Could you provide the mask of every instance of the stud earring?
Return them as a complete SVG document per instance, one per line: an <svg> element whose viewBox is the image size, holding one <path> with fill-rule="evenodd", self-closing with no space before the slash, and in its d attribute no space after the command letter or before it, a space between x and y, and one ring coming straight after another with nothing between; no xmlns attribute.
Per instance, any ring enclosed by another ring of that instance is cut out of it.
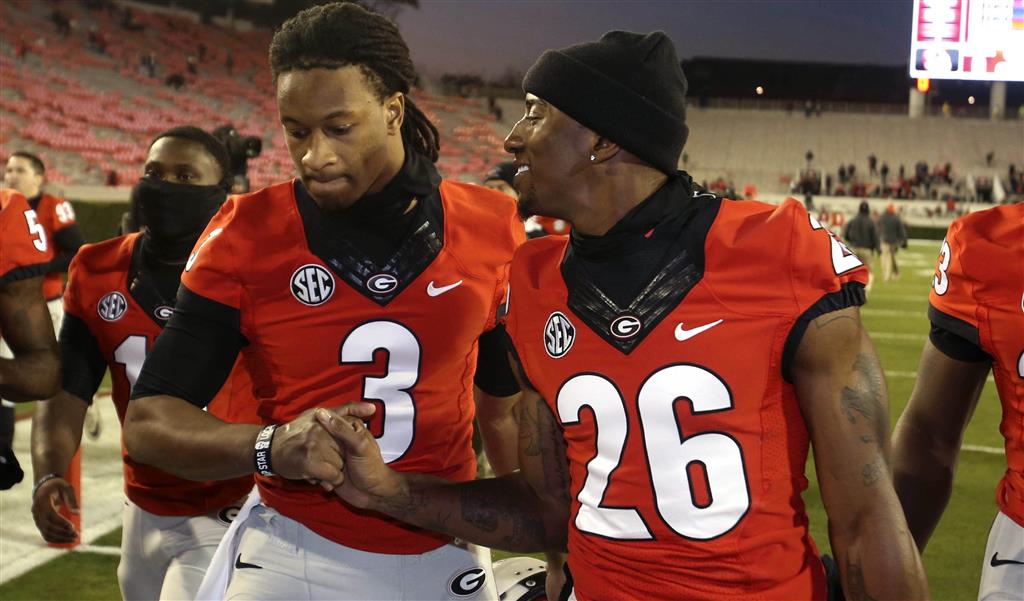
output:
<svg viewBox="0 0 1024 601"><path fill-rule="evenodd" d="M592 162L596 161L597 156L593 154L589 156L591 161Z"/></svg>

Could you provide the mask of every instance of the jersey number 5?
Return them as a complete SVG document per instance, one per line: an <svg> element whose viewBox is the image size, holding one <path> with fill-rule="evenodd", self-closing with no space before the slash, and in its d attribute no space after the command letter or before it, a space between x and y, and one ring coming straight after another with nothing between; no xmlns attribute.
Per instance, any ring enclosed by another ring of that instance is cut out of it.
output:
<svg viewBox="0 0 1024 601"><path fill-rule="evenodd" d="M29 232L37 238L33 240L34 247L40 252L46 252L48 244L46 234L43 226L37 222L37 213L32 209L24 211L24 216L28 225Z"/></svg>
<svg viewBox="0 0 1024 601"><path fill-rule="evenodd" d="M409 449L413 441L416 409L411 390L418 381L421 352L419 342L411 331L401 324L390 321L376 321L363 324L352 330L342 343L339 350L339 365L374 363L374 355L377 350L384 350L387 354L386 370L384 376L365 376L362 397L370 401L380 401L377 412L382 414L382 435L377 439L384 461L390 463L400 459Z"/></svg>
<svg viewBox="0 0 1024 601"><path fill-rule="evenodd" d="M675 409L676 401L688 401L694 415L732 410L733 403L729 389L717 375L697 365L678 364L659 369L646 379L638 394L641 433L657 511L667 526L682 537L698 540L709 540L725 534L738 524L750 507L750 497L742 451L737 441L725 432L705 432L687 437L680 431ZM623 398L615 384L602 375L590 373L574 376L562 386L557 398L559 418L566 427L578 424L581 410L588 406L594 414L598 454L587 464L587 476L577 497L581 505L574 524L582 531L608 538L624 540L646 540L655 538L635 507L605 507L604 500L610 478L620 466L630 427ZM697 478L704 481L694 487Z"/></svg>

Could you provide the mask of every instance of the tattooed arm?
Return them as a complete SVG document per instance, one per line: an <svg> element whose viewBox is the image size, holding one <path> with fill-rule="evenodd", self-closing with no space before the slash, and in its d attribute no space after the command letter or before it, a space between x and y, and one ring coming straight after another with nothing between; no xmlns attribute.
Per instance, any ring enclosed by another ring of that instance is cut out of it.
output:
<svg viewBox="0 0 1024 601"><path fill-rule="evenodd" d="M499 478L456 483L432 476L396 472L383 463L376 442L359 420L347 419L326 411L318 413L317 418L345 448L345 482L336 492L349 503L384 513L410 524L447 534L480 545L517 552L534 552L565 549L570 508L568 467L565 445L560 428L546 403L536 391L524 386L519 407L519 471Z"/></svg>
<svg viewBox="0 0 1024 601"><path fill-rule="evenodd" d="M880 365L872 344L860 323L859 310L854 307L822 315L811 322L800 342L793 366L793 381L800 407L810 432L820 489L828 517L831 545L841 572L843 587L848 601L894 599L928 599L927 583L920 559L893 488L889 464L889 419L887 393Z"/></svg>
<svg viewBox="0 0 1024 601"><path fill-rule="evenodd" d="M946 355L929 340L925 345L918 370L918 376L910 400L895 429L893 437L893 462L895 487L907 517L907 521L919 549L923 551L949 500L959 452L965 429L974 411L991 367L989 361L971 362L957 360Z"/></svg>
<svg viewBox="0 0 1024 601"><path fill-rule="evenodd" d="M0 358L0 397L17 402L50 398L60 390L60 359L52 322L42 292L42 276L10 282L0 286L0 333L13 352L14 358Z"/></svg>

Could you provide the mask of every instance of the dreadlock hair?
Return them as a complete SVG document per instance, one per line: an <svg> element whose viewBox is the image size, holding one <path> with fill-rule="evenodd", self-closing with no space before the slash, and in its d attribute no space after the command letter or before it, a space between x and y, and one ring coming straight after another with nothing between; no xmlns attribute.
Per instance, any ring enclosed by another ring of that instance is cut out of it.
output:
<svg viewBox="0 0 1024 601"><path fill-rule="evenodd" d="M440 144L438 130L408 96L411 87L417 76L408 48L395 24L387 18L351 2L344 2L310 7L285 22L275 34L270 45L270 65L274 82L283 73L294 70L308 70L316 68L334 69L354 65L360 68L380 101L397 91L405 95L405 117L401 129L402 138L405 144L433 162L437 162Z"/></svg>

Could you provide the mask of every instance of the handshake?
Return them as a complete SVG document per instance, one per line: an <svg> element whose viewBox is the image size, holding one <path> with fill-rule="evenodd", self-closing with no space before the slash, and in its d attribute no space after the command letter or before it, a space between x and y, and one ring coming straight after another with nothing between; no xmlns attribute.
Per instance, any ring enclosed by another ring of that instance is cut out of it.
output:
<svg viewBox="0 0 1024 601"><path fill-rule="evenodd" d="M263 432L255 444L255 449L259 471L292 480L305 480L337 495L351 504L363 508L369 507L373 498L390 496L398 491L397 476L384 462L377 442L367 428L363 420L371 417L376 409L371 403L355 402L329 409L321 408L310 409L291 422L276 427L268 438ZM269 443L269 462L260 462L260 454L265 452Z"/></svg>

